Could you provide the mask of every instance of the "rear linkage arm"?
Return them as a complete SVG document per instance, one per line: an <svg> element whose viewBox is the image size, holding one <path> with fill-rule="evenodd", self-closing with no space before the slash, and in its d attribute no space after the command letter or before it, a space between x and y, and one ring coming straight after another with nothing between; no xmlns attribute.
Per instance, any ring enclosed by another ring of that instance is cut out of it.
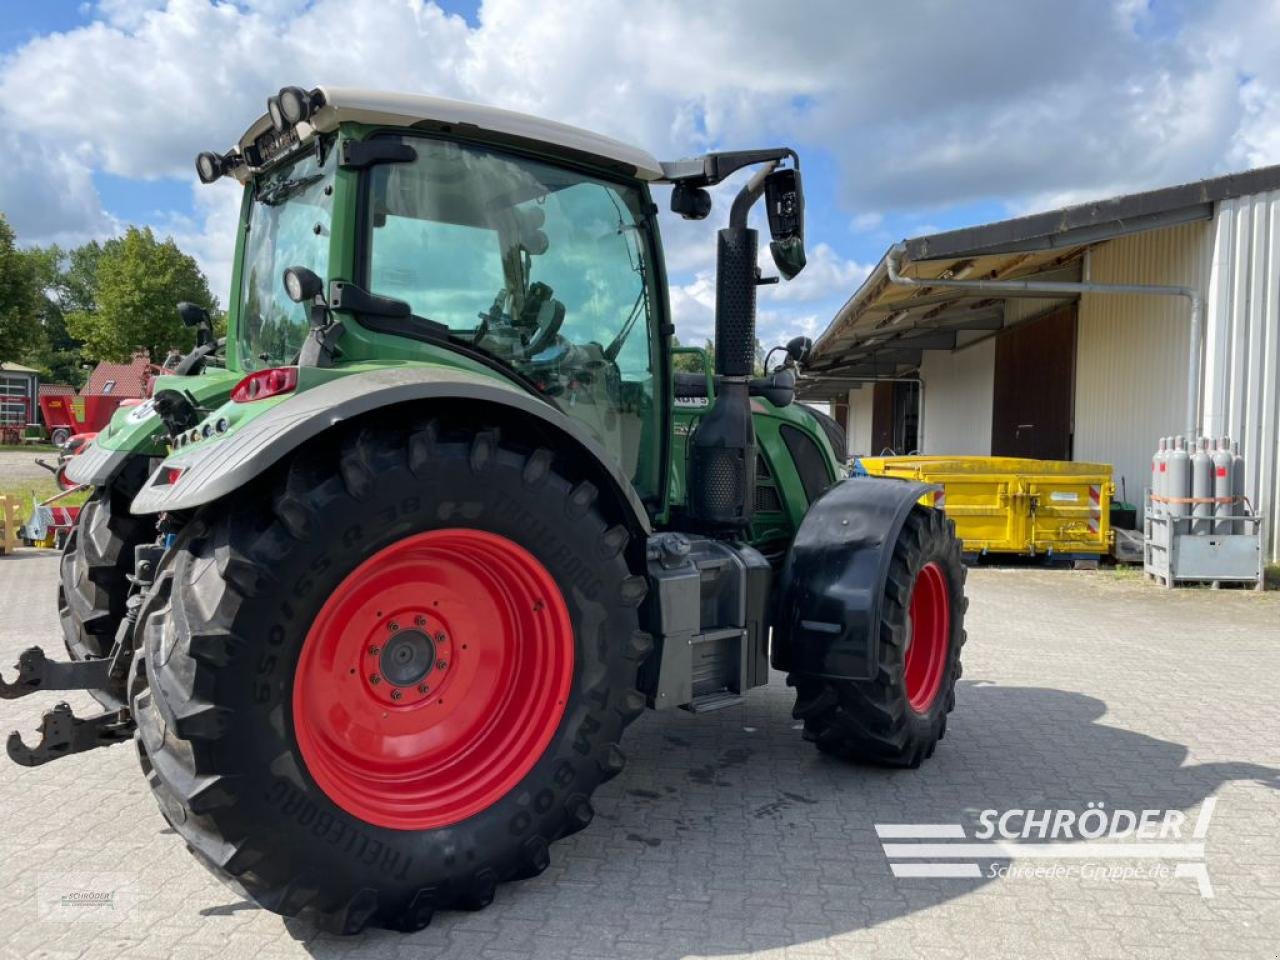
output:
<svg viewBox="0 0 1280 960"><path fill-rule="evenodd" d="M60 757L123 741L132 738L134 725L127 709L81 718L76 717L67 703L63 702L44 714L39 729L42 738L36 746L28 748L17 731L10 733L6 746L9 757L22 766L38 766Z"/></svg>
<svg viewBox="0 0 1280 960"><path fill-rule="evenodd" d="M11 683L0 677L0 699L15 699L46 690L103 690L127 674L133 653L132 636L141 605L143 592L150 586L163 549L156 544L137 547L131 595L110 656L99 659L74 662L50 661L40 647L27 648L19 657L17 678ZM40 740L34 747L27 747L18 731L11 732L6 744L8 756L19 765L37 766L65 756L130 739L135 727L127 706L83 718L75 716L69 704L62 702L43 715L39 728Z"/></svg>
<svg viewBox="0 0 1280 960"><path fill-rule="evenodd" d="M62 702L43 715L39 728L40 740L34 747L28 747L17 730L9 734L6 746L9 757L22 766L37 766L64 756L115 743L131 737L134 726L127 709L109 711L84 718L76 717L68 703ZM100 689L107 686L116 657L76 662L49 661L40 647L30 647L19 656L17 678L12 684L0 677L0 698L14 699L46 690Z"/></svg>

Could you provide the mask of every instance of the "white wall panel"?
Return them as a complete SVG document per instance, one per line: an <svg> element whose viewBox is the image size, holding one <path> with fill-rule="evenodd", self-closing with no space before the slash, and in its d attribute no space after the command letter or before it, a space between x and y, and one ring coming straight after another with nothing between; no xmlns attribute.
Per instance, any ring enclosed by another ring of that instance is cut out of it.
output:
<svg viewBox="0 0 1280 960"><path fill-rule="evenodd" d="M1085 294L1080 301L1076 366L1074 459L1111 463L1118 494L1122 486L1130 502L1139 503L1150 480L1150 458L1161 436L1183 433L1186 429L1185 398L1188 369L1189 304L1186 298L1173 296ZM1178 284L1206 289L1215 232L1208 222L1198 222L1120 238L1092 249L1091 280L1101 283Z"/></svg>
<svg viewBox="0 0 1280 960"><path fill-rule="evenodd" d="M848 391L848 416L846 427L848 449L851 455L869 455L874 451L870 450L872 426L872 415L874 387L870 382L858 389Z"/></svg>
<svg viewBox="0 0 1280 960"><path fill-rule="evenodd" d="M991 451L992 410L995 339L989 338L956 352L926 351L919 373L924 384L923 453L945 455L989 455Z"/></svg>
<svg viewBox="0 0 1280 960"><path fill-rule="evenodd" d="M1280 503L1280 465L1277 461L1277 434L1280 428L1277 406L1277 366L1280 362L1280 191L1223 201L1218 207L1213 232L1215 247L1210 278L1205 340L1206 368L1202 403L1203 429L1212 436L1225 434L1238 441L1246 463L1246 494L1255 508L1269 517L1267 553L1272 562L1280 560L1280 541L1277 537L1276 518Z"/></svg>

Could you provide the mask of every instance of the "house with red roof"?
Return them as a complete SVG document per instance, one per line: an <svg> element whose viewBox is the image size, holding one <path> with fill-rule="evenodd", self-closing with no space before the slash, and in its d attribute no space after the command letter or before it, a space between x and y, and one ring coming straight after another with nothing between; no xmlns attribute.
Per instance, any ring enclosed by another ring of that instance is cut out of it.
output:
<svg viewBox="0 0 1280 960"><path fill-rule="evenodd" d="M146 352L138 352L129 363L118 363L107 361L100 362L92 372L86 385L81 392L81 396L108 396L121 399L134 399L146 397L150 379L154 374L154 369Z"/></svg>

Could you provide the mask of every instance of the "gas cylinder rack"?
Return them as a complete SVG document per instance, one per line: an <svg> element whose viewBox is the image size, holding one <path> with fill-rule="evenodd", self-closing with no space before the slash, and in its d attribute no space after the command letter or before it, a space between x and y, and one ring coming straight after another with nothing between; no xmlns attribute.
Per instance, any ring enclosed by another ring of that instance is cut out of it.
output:
<svg viewBox="0 0 1280 960"><path fill-rule="evenodd" d="M1148 490L1144 524L1144 574L1170 588L1180 583L1247 583L1263 590L1263 558L1261 549L1264 517L1254 512L1244 494L1244 462L1237 445L1228 438L1196 438L1189 443L1184 436L1162 438L1152 459L1152 484Z"/></svg>

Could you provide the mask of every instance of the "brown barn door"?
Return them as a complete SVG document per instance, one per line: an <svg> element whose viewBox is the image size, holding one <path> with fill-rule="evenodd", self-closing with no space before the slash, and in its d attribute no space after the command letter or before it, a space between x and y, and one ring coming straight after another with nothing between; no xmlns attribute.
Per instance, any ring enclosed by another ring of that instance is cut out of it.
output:
<svg viewBox="0 0 1280 960"><path fill-rule="evenodd" d="M1077 323L1076 307L1072 305L1036 321L1021 324L997 337L994 377L992 455L1042 459L1067 460L1072 458L1074 387Z"/></svg>

